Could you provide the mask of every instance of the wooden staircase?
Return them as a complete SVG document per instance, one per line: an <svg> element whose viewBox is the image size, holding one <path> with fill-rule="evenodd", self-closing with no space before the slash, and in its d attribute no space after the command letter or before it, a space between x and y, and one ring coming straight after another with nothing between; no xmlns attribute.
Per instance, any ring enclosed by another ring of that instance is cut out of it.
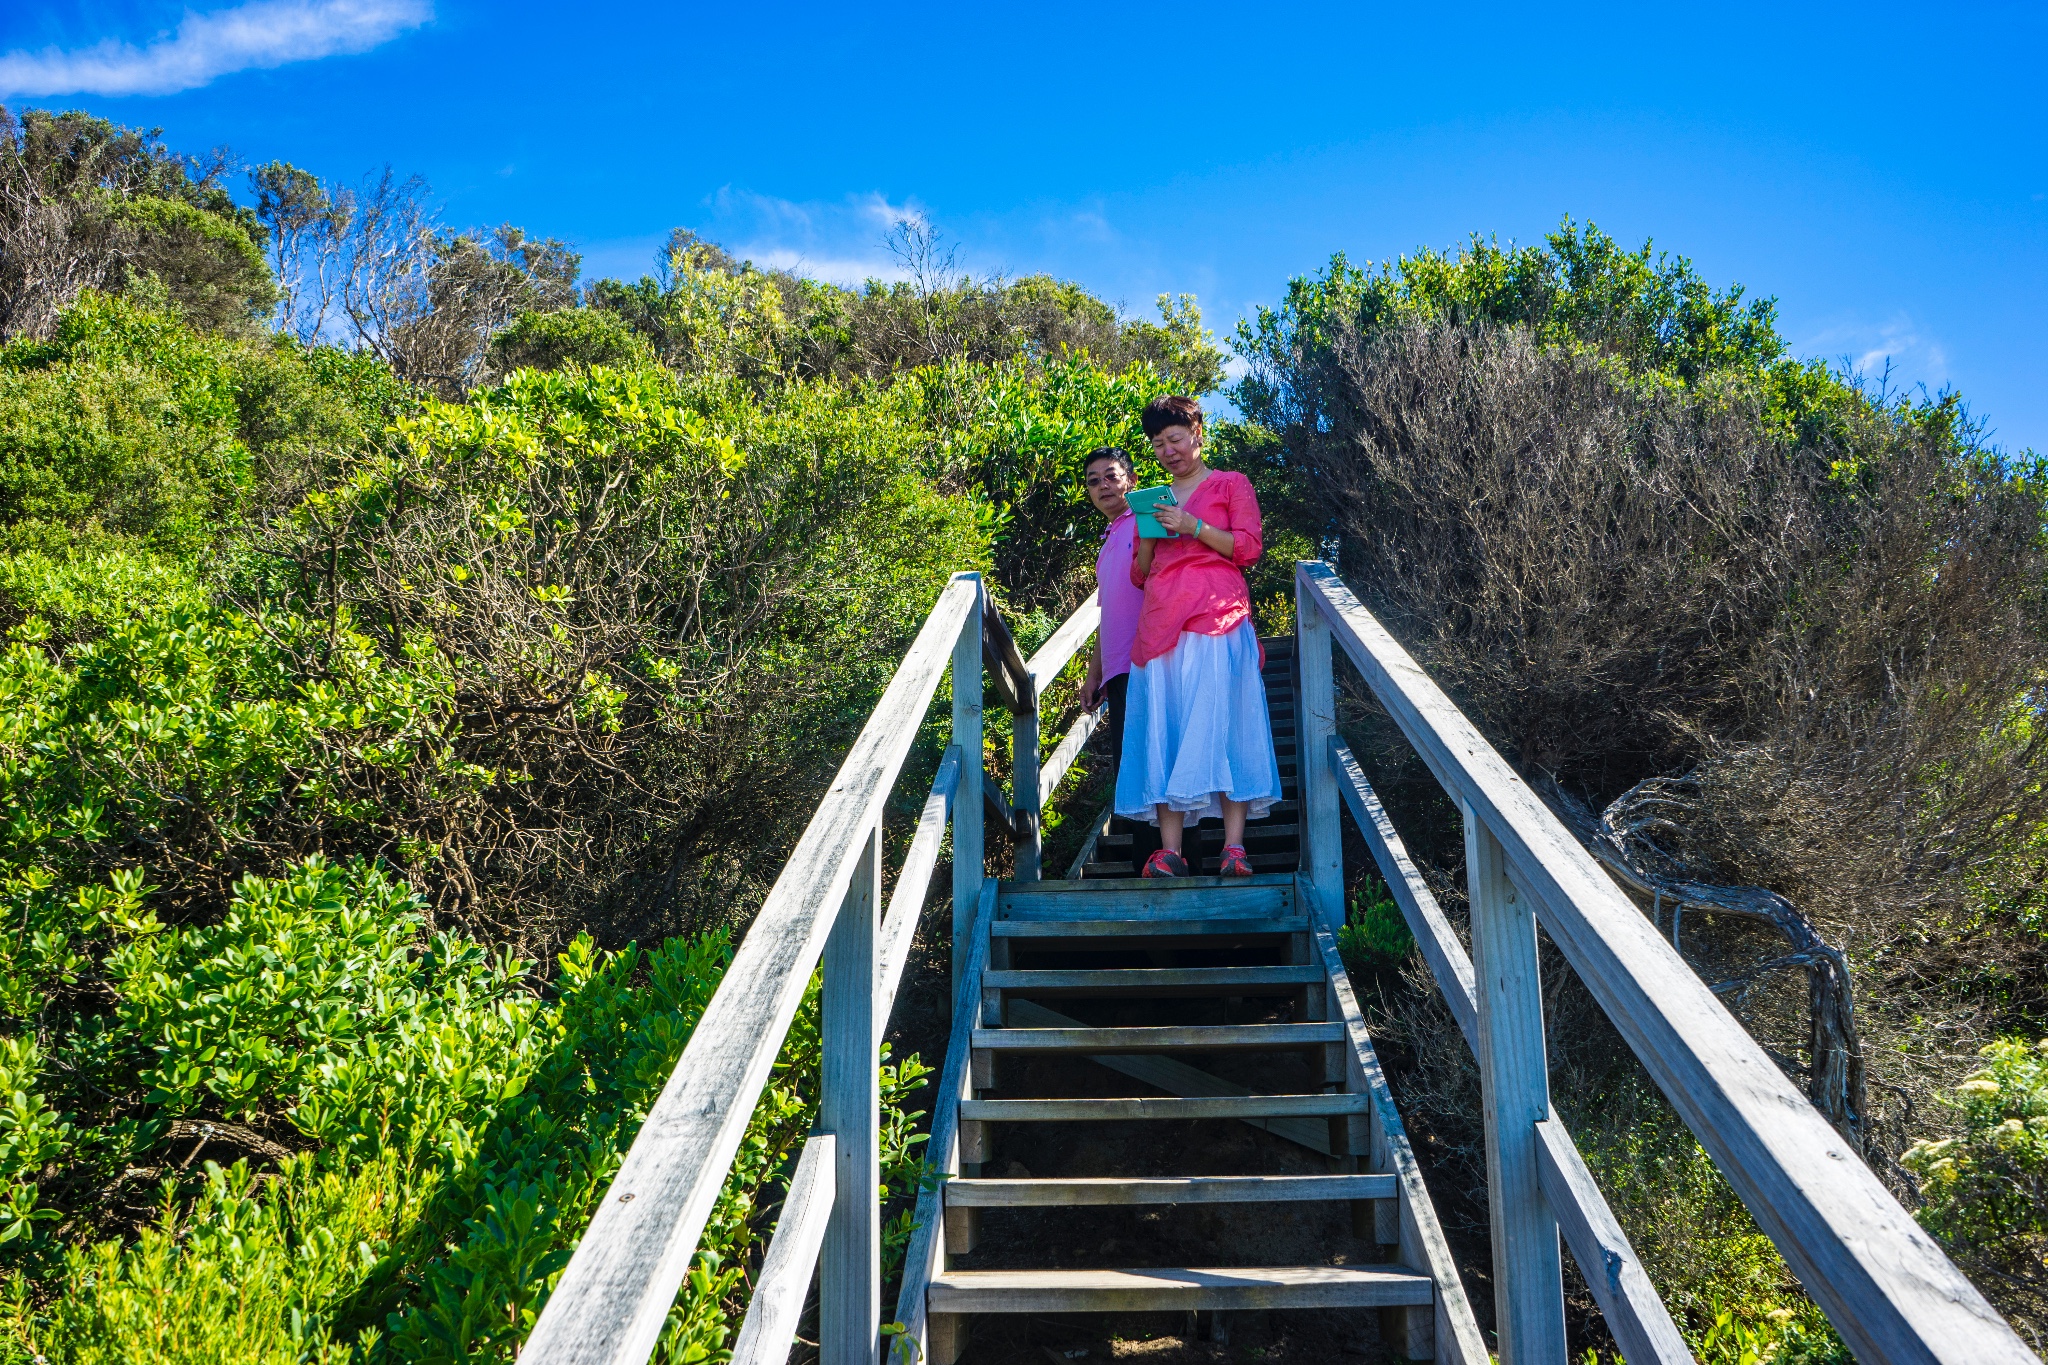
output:
<svg viewBox="0 0 2048 1365"><path fill-rule="evenodd" d="M1265 653L1263 676L1283 796L1262 820L1250 822L1246 829L1246 850L1256 873L1293 873L1300 860L1298 733L1299 695L1294 637L1280 636L1260 640ZM1160 844L1157 826L1104 814L1104 823L1083 855L1082 874L1087 880L1133 878ZM1220 860L1223 839L1220 823L1210 822L1187 832L1185 852L1197 873L1215 874Z"/></svg>
<svg viewBox="0 0 2048 1365"><path fill-rule="evenodd" d="M1561 1250L1567 1246L1618 1347L1634 1365L1695 1365L1691 1352L1549 1098L1539 924L1855 1352L1868 1365L2041 1365L2013 1332L1600 866L1324 563L1296 567L1296 638L1268 642L1268 691L1286 800L1254 837L1252 879L1133 880L1150 826L1103 828L1073 881L1041 881L1039 816L1098 720L1081 716L1041 765L1039 695L1085 645L1100 617L1092 597L1025 660L977 574L955 574L938 598L751 925L524 1344L526 1365L644 1365L661 1342L762 1093L816 974L820 979L820 1125L803 1146L732 1350L732 1365L784 1365L815 1281L820 1365L958 1360L973 1322L1030 1313L1209 1313L1212 1331L1246 1308L1308 1314L1308 1359L1383 1352L1459 1365L1554 1365L1567 1357ZM1348 811L1478 1062L1486 1150L1494 1341L1480 1333L1336 949L1347 878L1341 817ZM892 1318L883 1302L878 1049L945 846L950 846L952 1025L926 1152L941 1179L922 1186ZM1333 656L1339 648L1457 807L1464 826L1470 949L1449 923L1335 724ZM931 702L950 671L951 736L901 860L889 858L883 821ZM1010 715L1008 792L985 769L984 703ZM984 817L1007 829L1015 881L987 878ZM1197 870L1213 870L1217 839L1196 837Z"/></svg>
<svg viewBox="0 0 2048 1365"><path fill-rule="evenodd" d="M1430 1358L1439 1289L1426 1263L1450 1264L1419 1183L1396 1177L1412 1164L1360 1019L1327 930L1318 934L1291 873L1238 878L993 883L992 912L973 952L976 975L963 995L966 1075L941 1086L951 1110L934 1119L935 1155L956 1137L957 1172L942 1187L944 1256L927 1289L929 1360L950 1365L966 1350L971 1318L1018 1314L1203 1314L1211 1338L1227 1337L1230 1312L1306 1309L1342 1315L1343 1341L1380 1340L1409 1358ZM1404 1197L1411 1234L1403 1248Z"/></svg>

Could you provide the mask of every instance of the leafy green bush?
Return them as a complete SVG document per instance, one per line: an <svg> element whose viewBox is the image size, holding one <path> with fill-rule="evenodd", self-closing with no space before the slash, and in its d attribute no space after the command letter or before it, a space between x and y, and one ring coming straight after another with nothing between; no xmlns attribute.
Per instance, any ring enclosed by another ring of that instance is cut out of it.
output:
<svg viewBox="0 0 2048 1365"><path fill-rule="evenodd" d="M252 333L279 296L262 251L240 222L178 200L147 196L118 203L108 216L121 235L133 241L128 269L156 277L179 317L197 330Z"/></svg>
<svg viewBox="0 0 2048 1365"><path fill-rule="evenodd" d="M307 452L359 445L376 433L403 397L358 360L329 351L304 352L288 340L240 340L199 334L167 312L150 310L133 299L88 293L60 319L52 340L0 344L0 545L60 547L88 528L135 537L176 556L215 542L270 471Z"/></svg>
<svg viewBox="0 0 2048 1365"><path fill-rule="evenodd" d="M907 381L915 388L920 417L932 434L925 463L947 487L974 491L992 514L997 582L1016 602L1064 609L1093 589L1079 581L1092 566L1101 533L1101 517L1086 501L1081 481L1087 452L1102 445L1120 446L1133 456L1141 486L1164 481L1138 419L1144 403L1167 388L1152 366L1139 361L1120 371L1108 371L1081 354L985 365L956 361L915 371Z"/></svg>
<svg viewBox="0 0 2048 1365"><path fill-rule="evenodd" d="M2023 1037L2005 1037L1981 1049L1986 1065L1959 1085L1950 1101L1962 1121L1958 1136L1917 1142L1900 1160L1919 1178L1923 1204L1918 1217L1971 1269L1998 1279L2020 1296L2022 1312L2038 1321L2048 1317L2048 1038L2031 1045Z"/></svg>
<svg viewBox="0 0 2048 1365"><path fill-rule="evenodd" d="M0 1151L13 1207L0 1213L0 1253L17 1267L0 1310L0 1360L320 1361L368 1358L411 1362L511 1360L731 959L722 934L605 954L581 937L562 955L550 997L537 998L524 965L452 935L425 936L421 899L380 869L310 860L276 882L248 877L220 925L144 931L107 959L113 1018L75 1019L52 1069L22 1040L0 1041L0 1078L13 1102L0 1121ZM662 1361L704 1361L724 1345L744 1299L747 1258L759 1242L758 1198L786 1170L815 1118L818 1041L815 985L756 1110L662 1343ZM36 1199L41 1187L88 1184L119 1206L125 1185L153 1179L160 1189L136 1236L67 1247L55 1241ZM885 1199L914 1195L919 1167L906 1099L926 1073L914 1057L883 1069ZM273 1173L196 1157L238 1148L277 1162ZM890 1242L897 1261L909 1228L899 1215ZM60 1115L51 1096L85 1107Z"/></svg>
<svg viewBox="0 0 2048 1365"><path fill-rule="evenodd" d="M1559 1103L1598 1182L1664 1302L1703 1365L1848 1365L1851 1358L1816 1305L1807 1298L1774 1246L1691 1133L1646 1082L1633 1080L1602 1088L1596 1096L1559 1097Z"/></svg>
<svg viewBox="0 0 2048 1365"><path fill-rule="evenodd" d="M1359 970L1396 966L1407 960L1414 950L1414 940L1401 911L1380 879L1369 877L1362 886L1352 891L1345 924L1338 928L1337 940L1339 951L1347 966Z"/></svg>
<svg viewBox="0 0 2048 1365"><path fill-rule="evenodd" d="M512 324L492 338L487 351L490 367L502 373L521 368L556 370L568 364L618 366L654 363L653 351L615 312L584 308L522 313Z"/></svg>

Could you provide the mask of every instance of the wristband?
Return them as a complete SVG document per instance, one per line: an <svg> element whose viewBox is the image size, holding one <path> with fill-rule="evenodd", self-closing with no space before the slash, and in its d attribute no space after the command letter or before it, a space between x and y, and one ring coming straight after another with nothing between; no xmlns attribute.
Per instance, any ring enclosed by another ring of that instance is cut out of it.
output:
<svg viewBox="0 0 2048 1365"><path fill-rule="evenodd" d="M1195 523L1194 537L1198 539L1206 528L1206 523L1197 516Z"/></svg>

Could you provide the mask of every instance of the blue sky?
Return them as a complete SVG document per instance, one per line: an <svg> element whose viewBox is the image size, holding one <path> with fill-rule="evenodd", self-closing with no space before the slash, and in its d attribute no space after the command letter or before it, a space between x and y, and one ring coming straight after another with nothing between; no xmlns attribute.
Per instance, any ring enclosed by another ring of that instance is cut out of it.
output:
<svg viewBox="0 0 2048 1365"><path fill-rule="evenodd" d="M1709 279L1776 296L1794 351L1894 372L1895 383L1957 388L2006 449L2048 449L2048 7L2037 5L1611 7L1288 5L885 7L477 3L473 0L195 0L193 7L159 3L13 4L0 9L0 99L162 125L176 147L228 146L250 162L278 158L349 181L387 163L430 180L452 224L511 222L580 244L590 273L641 274L668 228L685 224L759 259L841 279L890 270L882 239L892 215L925 214L976 271L1052 271L1144 312L1158 292L1195 292L1218 333L1337 251L1372 260L1481 233L1530 242L1568 215L1690 257Z"/></svg>

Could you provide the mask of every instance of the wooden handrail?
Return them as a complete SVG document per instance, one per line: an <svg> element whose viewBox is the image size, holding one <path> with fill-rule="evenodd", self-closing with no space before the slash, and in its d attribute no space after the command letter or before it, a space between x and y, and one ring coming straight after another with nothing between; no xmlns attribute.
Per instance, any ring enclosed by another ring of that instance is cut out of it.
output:
<svg viewBox="0 0 2048 1365"><path fill-rule="evenodd" d="M1034 713L1037 705L1033 676L1000 613L985 595L983 618L983 637L990 680L1005 708L1015 713Z"/></svg>
<svg viewBox="0 0 2048 1365"><path fill-rule="evenodd" d="M982 796L993 787L982 766L982 693L985 676L1014 717L1014 787L1025 796L1014 811L996 790L995 812L1018 836L1020 872L1037 875L1037 685L977 573L953 575L842 765L748 932L525 1345L521 1359L546 1365L642 1365L657 1341L754 1106L817 964L825 962L822 1133L805 1147L738 1346L739 1358L763 1363L784 1358L813 1265L824 1259L819 1320L826 1364L873 1358L879 1309L875 1057L949 824L953 835L956 950L980 905L985 920L993 886L982 878ZM881 815L933 695L949 666L954 672L952 734L885 912L881 914ZM1036 659L1054 675L1096 627L1093 599L1061 626Z"/></svg>
<svg viewBox="0 0 2048 1365"><path fill-rule="evenodd" d="M834 1200L835 1139L827 1132L807 1139L784 1199L783 1210L753 1288L746 1316L733 1350L730 1365L784 1365L802 1313Z"/></svg>
<svg viewBox="0 0 2048 1365"><path fill-rule="evenodd" d="M2038 1365L2032 1353L1657 932L1541 801L1327 565L1304 561L1296 571L1301 601L1311 603L1394 722L1446 790L1500 846L1509 880L1533 902L1550 936L1860 1360L1877 1364Z"/></svg>
<svg viewBox="0 0 2048 1365"><path fill-rule="evenodd" d="M963 757L962 748L956 743L945 751L898 875L880 933L876 987L876 1015L879 1027L885 1028L916 931L953 808Z"/></svg>
<svg viewBox="0 0 2048 1365"><path fill-rule="evenodd" d="M1554 1118L1538 1126L1538 1175L1544 1194L1625 1359L1638 1365L1697 1365L1563 1124ZM1352 752L1333 735L1329 745L1339 793L1350 812L1470 1048L1476 1053L1479 1045L1477 994L1471 960L1421 875Z"/></svg>
<svg viewBox="0 0 2048 1365"><path fill-rule="evenodd" d="M1101 724L1106 723L1106 704L1082 713L1044 764L1040 777L1040 810L1049 802L1087 741Z"/></svg>
<svg viewBox="0 0 2048 1365"><path fill-rule="evenodd" d="M1314 918L1313 944L1327 978L1328 1014L1345 1026L1348 1044L1346 1054L1347 1090L1371 1096L1376 1141L1374 1169L1391 1173L1401 1191L1394 1242L1400 1263L1429 1275L1437 1288L1428 1322L1399 1321L1397 1334L1386 1333L1394 1323L1383 1320L1383 1335L1399 1335L1388 1344L1412 1358L1431 1358L1457 1365L1489 1365L1489 1355L1447 1239L1441 1227L1337 947L1334 923L1319 913Z"/></svg>
<svg viewBox="0 0 2048 1365"><path fill-rule="evenodd" d="M820 957L837 913L960 635L981 600L982 586L976 575L956 575L942 593L771 890L606 1193L526 1344L521 1359L543 1365L642 1365L655 1346L758 1098Z"/></svg>
<svg viewBox="0 0 2048 1365"><path fill-rule="evenodd" d="M926 1296L933 1275L938 1272L944 1244L939 1182L960 1174L960 1136L957 1100L972 1098L970 1059L972 1033L979 1024L983 974L989 958L990 932L998 894L998 882L987 879L977 903L966 961L956 980L952 1034L932 1107L933 1117L925 1157L937 1176L922 1189L916 1207L916 1229L907 1248L897 1306L897 1322L903 1327L892 1347L892 1365L916 1365L927 1356L928 1332Z"/></svg>
<svg viewBox="0 0 2048 1365"><path fill-rule="evenodd" d="M1027 662L1026 669L1031 677L1036 695L1042 695L1046 687L1052 682L1099 627L1101 616L1098 593L1091 593Z"/></svg>

